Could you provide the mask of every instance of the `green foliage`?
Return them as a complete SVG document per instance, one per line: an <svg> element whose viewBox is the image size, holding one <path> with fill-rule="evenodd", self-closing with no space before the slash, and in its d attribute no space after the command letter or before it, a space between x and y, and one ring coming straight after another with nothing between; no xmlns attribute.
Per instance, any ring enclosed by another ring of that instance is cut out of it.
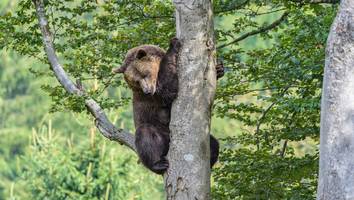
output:
<svg viewBox="0 0 354 200"><path fill-rule="evenodd" d="M13 188L18 186L23 188L24 186L21 182L17 182L18 178L21 174L21 163L20 156L26 152L26 147L28 143L28 135L26 129L20 128L14 128L12 129L4 129L0 130L0 165L0 199L13 199L14 193ZM16 192L16 196L20 196L25 197L25 191L22 189Z"/></svg>
<svg viewBox="0 0 354 200"><path fill-rule="evenodd" d="M316 169L318 160L316 156L312 156L308 155L303 158L289 157L281 157L273 152L257 151L243 148L236 150L227 149L220 156L221 167L215 172L214 177L216 183L213 189L213 199L290 199L315 199L315 194L317 173Z"/></svg>
<svg viewBox="0 0 354 200"><path fill-rule="evenodd" d="M137 158L134 154L120 147L117 147L116 143L109 144L101 137L96 137L94 129L91 130L90 140L84 140L78 144L73 143L71 139L66 140L57 136L50 128L48 130L33 134L31 147L27 154L23 163L24 173L24 179L33 199L106 199L161 199L162 192L161 177L147 173L143 167L137 167L136 162ZM151 187L153 184L161 187Z"/></svg>
<svg viewBox="0 0 354 200"><path fill-rule="evenodd" d="M324 48L329 29L336 11L336 6L321 5L317 4L309 5L303 5L285 1L277 1L266 3L254 1L247 3L237 10L241 13L233 22L238 25L225 32L218 31L219 40L227 43L248 30L256 30L267 25L257 24L259 18L263 18L263 13L278 13L275 19L279 19L285 13L289 13L281 25L268 31L260 32L260 37L248 39L259 41L270 41L271 45L262 48L246 46L236 43L228 45L220 51L230 71L223 82L218 86L216 110L216 116L234 118L241 122L241 131L234 137L226 139L226 147L221 156L221 163L215 171L215 180L214 195L215 199L315 199L318 165L317 152L311 151L318 142L320 113L320 102L324 61ZM299 144L305 147L299 149Z"/></svg>
<svg viewBox="0 0 354 200"><path fill-rule="evenodd" d="M44 123L51 119L53 128L57 130L64 130L57 137L58 141L73 137L69 134L75 134L72 143L76 144L80 141L87 142L87 130L92 124L91 120L83 114L63 113L48 113L51 99L40 89L42 84L48 84L54 81L51 78L37 77L28 72L28 67L35 66L42 69L44 66L39 64L32 59L22 57L10 52L2 51L0 55L1 62L0 85L7 87L1 87L2 92L0 96L0 176L0 199L28 199L30 195L27 186L29 185L25 180L20 178L23 173L22 166L26 165L23 159L29 159L28 154L29 137L32 133L32 129L42 129ZM132 115L130 106L125 106L121 108L107 113L114 123L120 126L132 130ZM132 167L139 168L139 171L132 171L139 176L148 173L141 167L137 167L136 162L132 154L120 147L120 153L116 155L122 154L133 157L134 162L130 162ZM134 193L145 192L141 187L131 187L129 192ZM21 85L26 85L27 89L25 93L15 89ZM111 145L107 145L107 150L116 149L117 143ZM119 94L127 91L117 89L109 92ZM129 180L131 184L135 184L134 180ZM7 97L11 92L12 98ZM52 140L54 146L57 141ZM116 118L118 112L119 114L119 119ZM22 80L27 84L21 84ZM63 143L57 143L58 146ZM159 189L159 187L153 189Z"/></svg>

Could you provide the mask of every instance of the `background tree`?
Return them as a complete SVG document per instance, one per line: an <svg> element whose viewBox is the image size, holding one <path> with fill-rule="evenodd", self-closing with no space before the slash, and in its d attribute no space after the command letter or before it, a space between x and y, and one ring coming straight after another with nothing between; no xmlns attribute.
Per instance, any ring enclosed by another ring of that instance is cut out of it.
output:
<svg viewBox="0 0 354 200"><path fill-rule="evenodd" d="M320 164L319 179L317 199L321 200L348 199L354 198L354 157L353 153L354 149L354 86L354 17L354 1L342 0L337 16L331 28L327 43L326 54L326 63L324 75L321 110L321 132L320 155Z"/></svg>

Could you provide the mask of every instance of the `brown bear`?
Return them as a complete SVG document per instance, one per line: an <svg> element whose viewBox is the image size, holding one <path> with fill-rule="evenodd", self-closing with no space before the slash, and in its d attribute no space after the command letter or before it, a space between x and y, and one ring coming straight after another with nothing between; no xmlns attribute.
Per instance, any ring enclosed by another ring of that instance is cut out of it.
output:
<svg viewBox="0 0 354 200"><path fill-rule="evenodd" d="M177 64L177 57L178 51L181 45L177 38L171 40L169 48L166 53L163 49L153 45L142 45L129 50L126 56L122 66L113 70L114 73L124 73L124 77L127 83L133 92L133 103L134 121L136 130L135 143L138 155L143 164L152 171L158 174L162 174L168 169L168 162L166 158L169 149L170 133L169 127L172 102L177 96L178 89ZM210 165L212 166L217 161L219 152L219 145L217 140L211 135L210 140L211 156ZM220 77L223 75L223 65L217 65L217 76Z"/></svg>

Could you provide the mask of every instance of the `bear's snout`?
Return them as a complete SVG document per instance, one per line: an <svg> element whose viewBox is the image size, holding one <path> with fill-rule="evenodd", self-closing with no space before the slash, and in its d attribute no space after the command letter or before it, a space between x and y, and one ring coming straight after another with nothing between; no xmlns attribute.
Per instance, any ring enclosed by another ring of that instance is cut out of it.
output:
<svg viewBox="0 0 354 200"><path fill-rule="evenodd" d="M140 81L140 85L142 90L144 94L150 95L154 95L154 94L156 90L156 88L155 84L148 83L150 82L145 79L143 79Z"/></svg>

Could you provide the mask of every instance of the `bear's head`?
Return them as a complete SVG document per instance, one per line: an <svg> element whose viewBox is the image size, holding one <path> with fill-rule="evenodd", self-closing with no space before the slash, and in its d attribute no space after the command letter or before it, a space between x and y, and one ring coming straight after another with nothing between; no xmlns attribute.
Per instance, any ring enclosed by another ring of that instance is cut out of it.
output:
<svg viewBox="0 0 354 200"><path fill-rule="evenodd" d="M162 58L165 54L164 50L156 46L152 45L141 45L143 46L136 47L128 51L128 52L121 67L113 69L113 73L123 73L126 81L130 88L135 91L141 91L145 94L152 95L155 93L156 89L158 75L160 64Z"/></svg>

